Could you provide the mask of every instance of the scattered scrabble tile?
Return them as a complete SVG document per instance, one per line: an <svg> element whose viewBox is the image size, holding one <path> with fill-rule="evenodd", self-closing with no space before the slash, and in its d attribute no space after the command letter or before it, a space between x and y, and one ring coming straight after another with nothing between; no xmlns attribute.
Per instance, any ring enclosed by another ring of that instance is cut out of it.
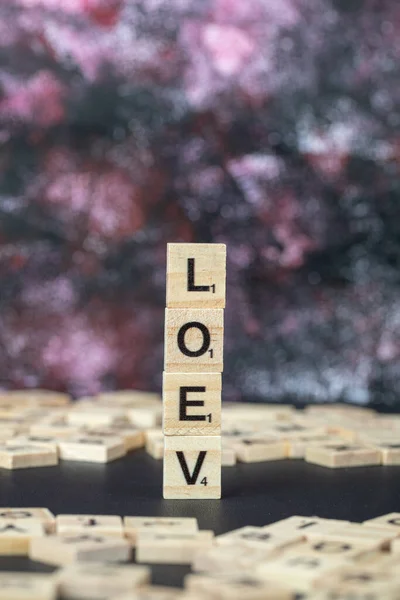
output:
<svg viewBox="0 0 400 600"><path fill-rule="evenodd" d="M255 574L262 579L271 580L278 582L285 581L295 593L303 593L309 591L313 586L314 581L325 574L340 566L344 565L347 559L344 557L334 557L326 555L317 556L299 551L297 554L282 555L255 566Z"/></svg>
<svg viewBox="0 0 400 600"><path fill-rule="evenodd" d="M336 531L338 527L340 527L349 523L348 521L329 519L325 519L317 517L307 517L295 515L268 525L263 528L264 530L269 531L278 535L290 535L294 533L300 533L305 540L310 536L315 535L324 536L325 533L332 531Z"/></svg>
<svg viewBox="0 0 400 600"><path fill-rule="evenodd" d="M18 524L24 525L26 523L40 521L43 525L44 529L46 533L53 533L55 530L55 515L48 509L39 507L32 508L28 507L28 508L23 507L19 508L3 507L5 508L0 507L0 521L4 520Z"/></svg>
<svg viewBox="0 0 400 600"><path fill-rule="evenodd" d="M163 430L165 435L199 435L204 436L221 434L221 400L222 378L220 373L164 373L163 380L164 413L163 422Z"/></svg>
<svg viewBox="0 0 400 600"><path fill-rule="evenodd" d="M185 585L186 589L203 594L207 597L212 597L234 600L290 600L294 597L292 591L282 583L278 584L274 580L269 581L258 578L250 574L237 574L230 572L225 574L212 574L190 575L186 576L185 581Z"/></svg>
<svg viewBox="0 0 400 600"><path fill-rule="evenodd" d="M238 442L233 445L237 458L241 462L250 463L277 460L286 458L287 450L285 442L280 441L276 439L265 436L260 436L254 435L251 437L241 438Z"/></svg>
<svg viewBox="0 0 400 600"><path fill-rule="evenodd" d="M28 555L31 544L32 538L42 539L45 534L45 530L42 522L37 519L26 519L23 523L21 519L19 521L0 518L0 555L19 556L24 556Z"/></svg>
<svg viewBox="0 0 400 600"><path fill-rule="evenodd" d="M162 517L143 517L125 516L123 521L124 527L124 534L129 539L133 546L135 546L138 533L140 532L155 531L158 533L193 533L198 531L197 519L188 517L184 518Z"/></svg>
<svg viewBox="0 0 400 600"><path fill-rule="evenodd" d="M214 535L212 531L181 532L177 533L149 532L139 531L136 540L136 561L140 563L148 563L155 564L159 563L168 564L191 564L196 554L197 553L212 546Z"/></svg>
<svg viewBox="0 0 400 600"><path fill-rule="evenodd" d="M57 449L46 446L40 446L14 443L10 442L9 444L0 445L0 468L11 469L19 469L36 467L53 466L58 463L58 456Z"/></svg>
<svg viewBox="0 0 400 600"><path fill-rule="evenodd" d="M388 442L377 443L376 446L377 450L381 453L381 461L383 465L400 465L400 440L392 443Z"/></svg>
<svg viewBox="0 0 400 600"><path fill-rule="evenodd" d="M224 309L166 309L165 324L165 361L164 365L165 371L174 373L185 372L223 372L223 318Z"/></svg>
<svg viewBox="0 0 400 600"><path fill-rule="evenodd" d="M222 442L221 461L221 463L222 467L226 467L235 466L237 462L236 453L234 447L226 444L227 443Z"/></svg>
<svg viewBox="0 0 400 600"><path fill-rule="evenodd" d="M334 541L345 543L353 543L371 549L376 548L389 549L392 540L397 536L397 532L384 527L372 526L367 527L361 524L353 523L348 523L341 526L340 525L327 531L322 535L312 531L308 531L308 539L313 541L317 540L321 542Z"/></svg>
<svg viewBox="0 0 400 600"><path fill-rule="evenodd" d="M233 544L241 544L245 546L256 548L267 551L281 549L301 541L304 537L300 534L295 532L287 535L282 535L276 534L260 527L246 526L241 528L216 537L215 540L216 544L221 546Z"/></svg>
<svg viewBox="0 0 400 600"><path fill-rule="evenodd" d="M123 530L122 519L120 516L112 515L73 515L61 514L56 517L56 531L58 535L66 534L71 535L82 534L86 533L105 536L123 536Z"/></svg>
<svg viewBox="0 0 400 600"><path fill-rule="evenodd" d="M70 425L75 426L105 427L110 426L116 423L122 423L127 421L126 412L123 408L117 407L102 406L101 404L97 404L94 402L90 405L85 405L81 406L81 403L77 403L74 409L70 410L67 415L67 421Z"/></svg>
<svg viewBox="0 0 400 600"><path fill-rule="evenodd" d="M104 536L96 534L69 534L32 538L30 544L29 557L34 560L52 565L64 565L76 562L125 562L129 561L131 554L131 547L128 541L116 536Z"/></svg>
<svg viewBox="0 0 400 600"><path fill-rule="evenodd" d="M57 596L57 585L54 577L49 575L33 573L9 572L3 571L0 574L0 600L56 600Z"/></svg>
<svg viewBox="0 0 400 600"><path fill-rule="evenodd" d="M379 451L371 447L353 444L324 443L320 445L319 444L311 445L306 449L305 458L307 462L313 463L318 465L332 468L349 467L376 465L380 464L381 460Z"/></svg>
<svg viewBox="0 0 400 600"><path fill-rule="evenodd" d="M364 521L363 526L381 527L387 527L394 531L398 531L399 536L400 534L400 513L390 513L385 515L384 515L371 519Z"/></svg>
<svg viewBox="0 0 400 600"><path fill-rule="evenodd" d="M225 308L226 255L226 246L222 244L174 244L167 245L167 308Z"/></svg>
<svg viewBox="0 0 400 600"><path fill-rule="evenodd" d="M123 439L119 437L112 438L108 437L99 437L83 435L66 440L62 440L59 445L59 453L60 459L75 461L83 461L101 463L108 463L125 455L126 451Z"/></svg>
<svg viewBox="0 0 400 600"><path fill-rule="evenodd" d="M218 572L225 573L234 570L237 572L253 569L255 565L269 559L273 551L269 548L256 547L239 543L235 544L231 543L212 547L208 549L197 552L192 563L192 570L196 572Z"/></svg>
<svg viewBox="0 0 400 600"><path fill-rule="evenodd" d="M391 573L389 569L364 566L352 566L344 565L316 579L313 583L313 587L317 590L325 590L329 589L333 598L339 597L356 598L354 599L362 598L374 600L389 597L393 599L398 597L398 593L400 588L400 581L397 575Z"/></svg>
<svg viewBox="0 0 400 600"><path fill-rule="evenodd" d="M132 593L138 588L150 582L150 569L144 566L97 563L75 563L67 566L57 572L56 577L61 597L71 600L101 600L125 593Z"/></svg>
<svg viewBox="0 0 400 600"><path fill-rule="evenodd" d="M206 498L217 499L221 497L221 439L218 435L205 437L199 436L165 436L164 465L164 499L183 499L187 498L196 499Z"/></svg>

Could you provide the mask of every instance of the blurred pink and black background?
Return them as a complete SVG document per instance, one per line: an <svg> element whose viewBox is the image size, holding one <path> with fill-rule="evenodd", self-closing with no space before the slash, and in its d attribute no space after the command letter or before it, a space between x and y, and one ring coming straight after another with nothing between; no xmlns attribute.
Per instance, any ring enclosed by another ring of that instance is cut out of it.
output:
<svg viewBox="0 0 400 600"><path fill-rule="evenodd" d="M225 400L282 401L333 401L395 405L400 384L400 4L392 0L7 0L0 3L0 387L7 388L44 387L71 392L75 397L118 388L160 389L163 355L163 322L165 302L165 255L167 241L228 243L228 267L224 393Z"/></svg>

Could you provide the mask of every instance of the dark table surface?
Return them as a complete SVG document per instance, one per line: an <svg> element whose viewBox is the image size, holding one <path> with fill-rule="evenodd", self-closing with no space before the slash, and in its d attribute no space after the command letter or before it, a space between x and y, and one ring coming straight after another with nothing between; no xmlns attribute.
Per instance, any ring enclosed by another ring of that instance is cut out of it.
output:
<svg viewBox="0 0 400 600"><path fill-rule="evenodd" d="M223 498L219 500L162 500L162 461L156 461L142 450L131 453L126 457L106 465L62 461L59 466L0 473L0 507L47 507L54 513L106 514L152 516L197 517L200 529L210 529L218 534L247 525L264 525L292 515L316 516L350 520L359 522L389 512L400 512L400 467L370 467L333 470L305 463L301 460L284 460L223 468ZM162 565L152 567L154 584L181 585L182 577L190 570L184 567ZM25 570L53 570L48 567L22 559L2 557L0 561L0 569Z"/></svg>

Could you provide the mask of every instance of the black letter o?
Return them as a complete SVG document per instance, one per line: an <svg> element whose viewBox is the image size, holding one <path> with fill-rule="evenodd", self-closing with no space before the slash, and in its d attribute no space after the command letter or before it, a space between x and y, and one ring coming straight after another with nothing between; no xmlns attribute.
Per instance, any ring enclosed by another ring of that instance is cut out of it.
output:
<svg viewBox="0 0 400 600"><path fill-rule="evenodd" d="M206 326L202 323L198 322L189 322L181 327L178 333L178 346L181 352L185 355L189 357L198 357L206 353L210 345L211 341L210 333ZM198 328L201 332L203 336L203 341L202 345L198 351L192 351L187 348L185 342L185 335L187 331L192 328Z"/></svg>

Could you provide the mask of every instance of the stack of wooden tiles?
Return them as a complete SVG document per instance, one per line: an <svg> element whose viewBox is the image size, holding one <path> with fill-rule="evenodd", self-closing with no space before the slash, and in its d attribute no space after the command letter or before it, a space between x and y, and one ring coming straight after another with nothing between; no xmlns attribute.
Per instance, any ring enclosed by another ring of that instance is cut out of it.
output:
<svg viewBox="0 0 400 600"><path fill-rule="evenodd" d="M223 362L223 328L225 303L226 255L226 246L222 244L168 244L167 255L167 304L165 322L165 353L163 387L164 479L163 493L165 499L210 499L221 498L221 397Z"/></svg>

